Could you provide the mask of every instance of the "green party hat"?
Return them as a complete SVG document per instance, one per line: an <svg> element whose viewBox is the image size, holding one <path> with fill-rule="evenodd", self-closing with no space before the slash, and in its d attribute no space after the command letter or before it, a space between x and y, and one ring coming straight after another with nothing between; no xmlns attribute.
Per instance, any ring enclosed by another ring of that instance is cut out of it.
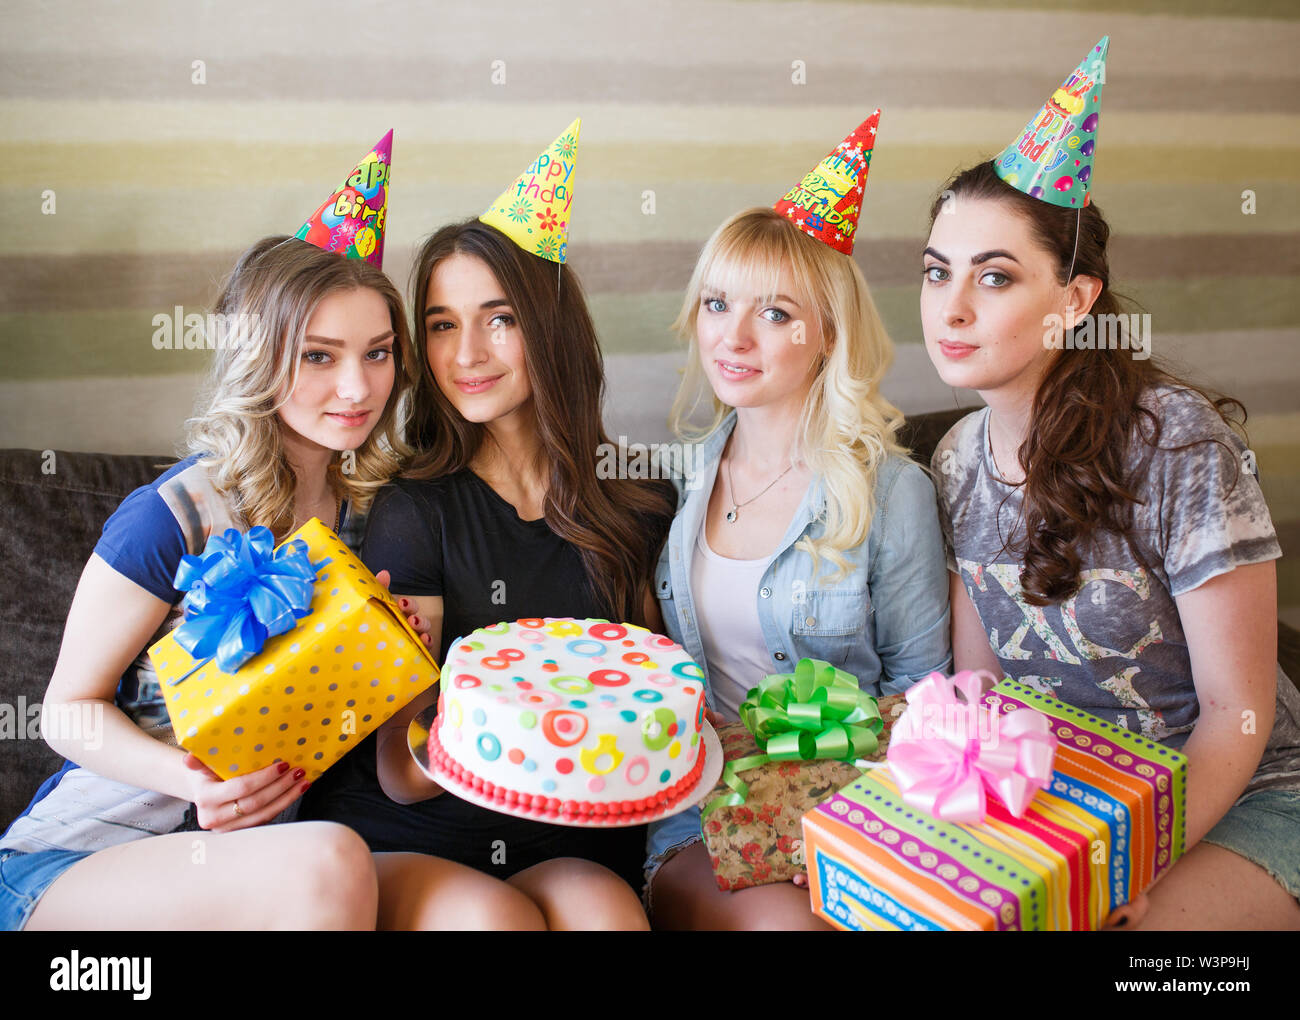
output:
<svg viewBox="0 0 1300 1020"><path fill-rule="evenodd" d="M1022 134L992 162L998 176L1016 189L1050 204L1067 208L1081 208L1088 205L1099 117L1101 91L1104 84L1109 37L1105 35L1092 49L1028 124Z"/></svg>

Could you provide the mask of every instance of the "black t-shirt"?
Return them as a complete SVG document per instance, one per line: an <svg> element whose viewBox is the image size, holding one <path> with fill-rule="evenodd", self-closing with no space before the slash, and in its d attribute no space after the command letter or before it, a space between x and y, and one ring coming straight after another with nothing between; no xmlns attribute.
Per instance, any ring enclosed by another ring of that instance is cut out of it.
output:
<svg viewBox="0 0 1300 1020"><path fill-rule="evenodd" d="M506 501L472 471L467 470L433 480L400 479L382 489L371 510L360 558L373 571L390 570L392 592L404 595L437 595L445 599L439 663L455 640L482 626L529 617L610 618L609 608L595 600L576 549L551 531L544 520L523 521ZM503 879L531 865L557 857L575 856L605 864L639 890L645 849L645 828L585 829L518 819L473 805L447 792L416 804L399 805L384 795L377 778L375 739L373 733L324 774L304 797L300 818L331 820L348 825L365 838L372 851L414 851L454 860Z"/></svg>
<svg viewBox="0 0 1300 1020"><path fill-rule="evenodd" d="M595 602L577 550L550 530L544 519L524 522L509 503L472 471L467 470L429 481L399 480L382 490L372 509L360 557L372 571L390 570L390 590L404 595L443 596L444 611L439 662L443 662L452 643L481 626L535 616L587 618L608 616L608 608Z"/></svg>

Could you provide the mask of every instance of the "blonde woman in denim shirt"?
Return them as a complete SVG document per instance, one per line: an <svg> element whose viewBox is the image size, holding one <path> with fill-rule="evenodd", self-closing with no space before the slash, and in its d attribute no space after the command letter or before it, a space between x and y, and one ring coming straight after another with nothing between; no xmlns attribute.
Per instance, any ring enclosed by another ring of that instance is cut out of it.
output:
<svg viewBox="0 0 1300 1020"><path fill-rule="evenodd" d="M878 393L879 381L892 361L892 346L853 258L807 235L773 209L752 209L732 217L711 237L699 259L675 328L691 343L691 357L672 414L679 435L705 380L713 390L714 419L701 441L677 467L679 509L657 566L655 587L668 635L685 647L707 672L709 707L716 721L734 721L746 691L767 674L790 672L801 657L822 658L852 673L871 694L899 693L934 670L948 670L951 659L946 568L933 484L894 439L903 415ZM701 837L698 807L651 827L646 893L656 927L694 929L821 928L810 908L807 890L789 882L729 893L718 890Z"/></svg>

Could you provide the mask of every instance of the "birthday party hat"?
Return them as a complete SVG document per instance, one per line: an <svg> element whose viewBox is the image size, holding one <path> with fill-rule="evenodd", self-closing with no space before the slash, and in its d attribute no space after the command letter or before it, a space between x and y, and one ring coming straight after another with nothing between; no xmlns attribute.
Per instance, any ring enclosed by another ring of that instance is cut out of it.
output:
<svg viewBox="0 0 1300 1020"><path fill-rule="evenodd" d="M863 193L881 112L878 108L852 132L773 207L789 218L804 232L843 253L852 255Z"/></svg>
<svg viewBox="0 0 1300 1020"><path fill-rule="evenodd" d="M573 172L576 164L581 118L577 118L551 144L491 205L478 219L498 229L523 250L553 262L564 263L566 259L570 211L573 198Z"/></svg>
<svg viewBox="0 0 1300 1020"><path fill-rule="evenodd" d="M1089 204L1091 179L1109 39L1106 35L1096 44L1015 140L994 161L994 168L999 177L1020 191L1053 205L1069 208L1081 208Z"/></svg>
<svg viewBox="0 0 1300 1020"><path fill-rule="evenodd" d="M344 181L297 232L296 237L327 251L337 252L348 258L362 259L382 269L393 133L391 129L354 168Z"/></svg>

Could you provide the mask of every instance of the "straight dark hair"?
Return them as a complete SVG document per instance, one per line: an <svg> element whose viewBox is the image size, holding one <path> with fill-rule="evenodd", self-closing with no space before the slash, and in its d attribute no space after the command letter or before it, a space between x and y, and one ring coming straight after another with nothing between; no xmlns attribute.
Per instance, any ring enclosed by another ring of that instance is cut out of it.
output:
<svg viewBox="0 0 1300 1020"><path fill-rule="evenodd" d="M1069 338L1035 394L1027 436L1017 452L1024 469L1022 522L1025 529L1013 549L1022 561L1020 583L1026 602L1041 606L1062 601L1078 591L1082 554L1099 531L1123 535L1139 563L1144 561L1133 540L1133 509L1140 501L1138 492L1162 433L1160 417L1141 400L1152 387L1165 384L1201 394L1229 425L1244 425L1246 408L1234 398L1215 395L1176 377L1154 361L1131 358L1127 349L1104 352L1075 348ZM1122 314L1122 301L1111 288L1107 247L1110 229L1099 208L1091 203L1080 210L1058 207L1025 194L1000 179L989 161L956 174L930 208L932 227L946 200L960 198L1001 202L1028 222L1039 245L1055 260L1057 280L1062 286L1078 275L1096 277L1103 286L1090 311L1073 329L1083 329L1093 317ZM1147 447L1134 469L1125 470L1135 442ZM1208 437L1165 450L1180 450L1219 439Z"/></svg>
<svg viewBox="0 0 1300 1020"><path fill-rule="evenodd" d="M596 474L601 445L611 446L601 419L605 380L599 341L578 278L567 265L558 265L525 252L495 228L474 219L441 228L424 242L412 273L414 330L422 350L427 333L425 313L431 276L442 260L457 254L478 258L494 273L522 331L524 360L532 391L537 430L548 465L548 483L542 511L549 529L578 549L590 588L614 620L645 625L644 598L649 595L654 564L677 506L672 483L629 479L602 479ZM466 421L439 389L425 357L416 387L410 441L419 450L405 476L415 478L441 477L468 468L488 434L485 425Z"/></svg>

